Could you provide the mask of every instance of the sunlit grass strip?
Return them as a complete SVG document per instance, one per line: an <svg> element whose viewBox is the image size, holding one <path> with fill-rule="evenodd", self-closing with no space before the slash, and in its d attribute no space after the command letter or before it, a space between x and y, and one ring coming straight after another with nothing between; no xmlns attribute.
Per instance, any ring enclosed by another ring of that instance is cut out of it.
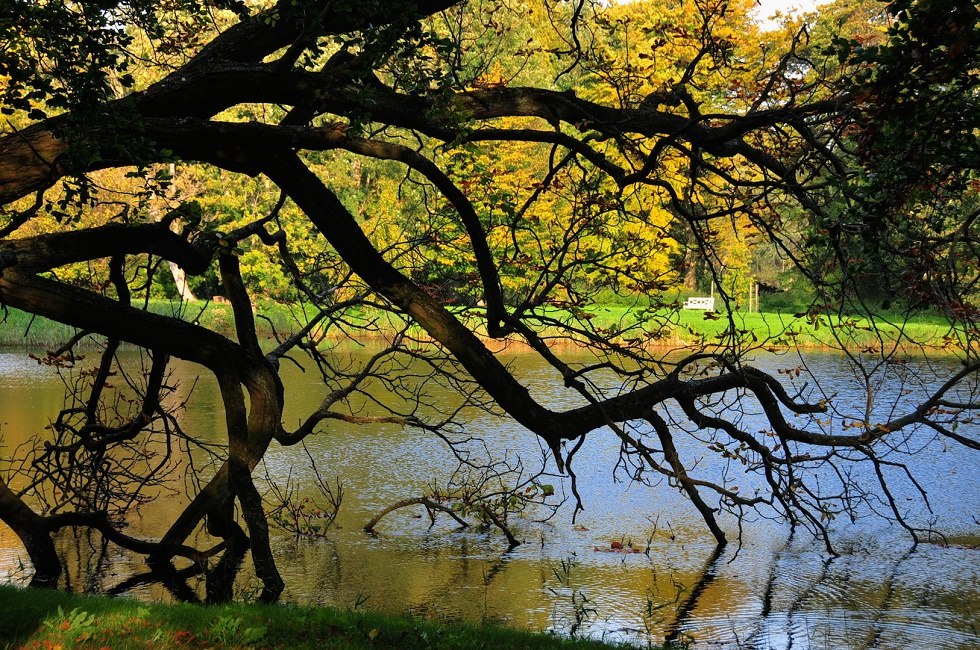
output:
<svg viewBox="0 0 980 650"><path fill-rule="evenodd" d="M613 305L599 305L576 315L580 323L585 319L596 332L617 331L633 325L620 340L642 340L647 344L660 344L673 348L694 345L710 347L729 345L734 339L739 341L739 348L782 349L797 347L805 349L844 349L854 352L887 353L895 349L913 349L940 352L954 352L962 346L963 337L939 316L924 314L906 318L900 315L882 314L872 322L867 319L824 315L817 317L767 312L707 312L695 310L663 310L648 313L625 306ZM555 308L540 310L543 323L552 320L575 322L569 312ZM551 326L541 328L542 336L560 336L559 330ZM644 338L643 333L655 335Z"/></svg>
<svg viewBox="0 0 980 650"><path fill-rule="evenodd" d="M591 327L599 331L620 329L626 324L635 324L634 334L656 332L651 340L672 346L691 344L724 345L731 341L733 334L747 346L766 348L842 348L857 352L887 352L891 345L902 348L921 347L953 353L963 340L939 316L919 315L909 319L886 314L875 319L874 327L865 319L842 319L835 316L799 317L789 314L734 312L730 320L726 313L689 310L653 312L645 320L642 311L622 305L599 305L574 317L589 321ZM5 321L0 322L0 346L52 349L64 344L77 332L73 328L8 308ZM226 335L234 336L234 326L230 305L209 303L182 304L154 300L149 306L151 311L170 316L175 315ZM308 306L264 303L257 310L256 325L260 339L272 342L275 333L284 336L299 331L316 310ZM354 311L345 332L317 329L313 333L332 337L391 337L405 325L397 315L371 310ZM456 313L479 334L483 328L481 309L455 309ZM546 308L539 313L547 319L574 322L572 313L556 308ZM563 333L557 328L546 326L540 331L544 337L560 337ZM428 337L418 326L409 329L409 334L423 341ZM371 324L370 328L357 328L357 321Z"/></svg>
<svg viewBox="0 0 980 650"><path fill-rule="evenodd" d="M503 628L462 623L437 623L370 613L311 607L233 604L217 606L146 604L127 599L83 596L48 590L25 590L0 585L0 649L91 648L121 650L155 648L308 648L313 649L348 648L605 648L610 646L594 641L570 640L550 635Z"/></svg>
<svg viewBox="0 0 980 650"><path fill-rule="evenodd" d="M18 309L7 308L6 312L0 312L0 346L13 346L50 349L59 347L71 339L79 331L72 327L40 317L35 317ZM234 336L234 325L231 306L222 304L206 303L183 304L161 300L150 302L148 306L150 312L168 316L178 316L186 321L198 323L207 328L230 336ZM287 306L270 304L261 308L260 312L264 318L256 317L256 327L261 338L271 338L274 331L288 333L299 329L303 316L299 307L292 309ZM83 340L80 345L84 347L91 345ZM307 307L306 312L312 314L312 310Z"/></svg>
<svg viewBox="0 0 980 650"><path fill-rule="evenodd" d="M33 317L29 314L9 307L5 312L0 312L0 345L9 346L22 346L32 348L61 344L56 342L63 342L68 340L75 334L75 329L41 317Z"/></svg>
<svg viewBox="0 0 980 650"><path fill-rule="evenodd" d="M875 318L873 322L865 318L829 316L799 317L791 314L735 312L730 320L725 313L707 314L681 310L674 335L681 340L692 340L702 336L707 343L723 343L730 340L733 333L749 345L760 345L764 348L785 348L789 347L845 349L854 352L881 353L892 349L929 348L938 351L954 352L963 340L938 316L920 315L910 318L885 314Z"/></svg>

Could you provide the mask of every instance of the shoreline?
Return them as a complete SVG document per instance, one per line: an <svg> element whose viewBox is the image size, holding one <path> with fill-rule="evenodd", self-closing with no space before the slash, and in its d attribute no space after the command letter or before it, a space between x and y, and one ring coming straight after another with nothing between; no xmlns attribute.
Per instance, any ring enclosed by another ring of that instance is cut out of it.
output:
<svg viewBox="0 0 980 650"><path fill-rule="evenodd" d="M864 320L855 320L842 326L816 323L781 312L734 312L734 319L739 328L736 335L745 341L739 348L747 352L783 353L795 350L880 355L882 346L887 348L887 354L919 354L953 356L965 354L962 340L948 324L929 316L912 318L899 322L897 317L883 317L873 325ZM663 338L651 337L642 342L642 349L667 353L672 351L725 349L729 347L712 341L730 337L727 318L706 316L703 312L678 311L664 326L667 332ZM77 334L76 328L8 308L6 316L0 323L0 350L22 350L37 353L59 348ZM274 333L288 334L299 328L294 307L275 304L261 309L270 320L258 319L256 325L260 340L274 341ZM393 321L355 334L326 333L322 340L328 344L361 343L368 345L387 341L399 329ZM194 309L200 325L230 338L235 338L230 306L210 303L206 309ZM481 324L476 322L472 329L479 340L494 354L521 354L533 351L529 344L516 338L494 339L481 333ZM586 349L590 346L581 339L559 338L554 329L545 326L543 335L549 348L559 350ZM619 326L632 315L626 308L610 306L597 310L608 312L598 317ZM410 344L427 345L435 342L427 333L417 329L412 335ZM173 305L163 302L150 311L173 314ZM96 350L98 345L84 339L76 345L79 350ZM691 337L679 336L680 332L688 333Z"/></svg>

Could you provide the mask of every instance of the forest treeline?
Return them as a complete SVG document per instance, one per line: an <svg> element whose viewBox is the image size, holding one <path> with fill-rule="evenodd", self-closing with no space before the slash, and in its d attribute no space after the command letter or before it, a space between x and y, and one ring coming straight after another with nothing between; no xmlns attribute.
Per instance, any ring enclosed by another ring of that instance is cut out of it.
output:
<svg viewBox="0 0 980 650"><path fill-rule="evenodd" d="M700 179L687 151L663 151L657 161L668 181L624 186L603 171L603 161L643 174L642 143L591 141L594 170L585 169L555 141L546 142L532 132L539 117L510 117L497 122L506 142L487 134L444 142L355 119L324 125L346 136L383 136L401 144L387 152L328 149L307 154L308 163L351 209L374 244L421 286L447 304L481 305L482 289L466 226L428 168L433 164L466 195L496 260L502 289L511 303L545 303L574 310L596 299L606 304L671 305L690 295L720 295L740 309L763 307L786 312L804 312L820 298L793 261L818 228L793 201L775 191L767 199L770 224L735 208L740 198L724 175L751 183L752 167L732 158L710 183ZM532 87L570 93L605 105L671 110L688 104L704 115L752 110L776 66L791 70L778 94L812 102L836 92L824 83L842 72L845 52L882 44L891 19L877 0L823 4L815 13L783 17L764 30L751 0L716 3L648 1L618 4L602 9L572 37L566 27L575 4L532 1L515 3L474 2L425 21L426 40L418 60L403 68L394 63L379 73L382 82L411 91L412 84L429 84L426 89ZM220 236L273 213L292 250L283 258L277 242L246 238L233 243L245 284L255 297L285 303L303 302L305 296L290 275L300 273L313 293L339 291L338 300L358 293L344 264L322 249L307 218L272 182L174 159L135 170L111 169L64 181L24 226L11 221L2 233L25 236L115 222L150 223L173 219L177 207L188 228ZM128 45L142 62L109 84L121 95L150 85L202 44L191 18L173 26L187 43L155 43L136 33ZM131 260L125 272L133 280L146 283L152 298L223 299L225 293L216 269L188 277L173 263ZM60 280L100 292L111 285L108 259L66 265L56 271ZM16 130L40 115L57 115L65 106L37 104L27 99L3 107L9 125ZM237 105L219 116L230 122L289 119L288 107ZM866 273L884 312L916 300L896 290L893 280ZM339 41L320 45L312 54L324 61L345 55L351 44ZM731 214L692 229L684 209ZM348 74L359 84L368 64L352 58ZM813 274L828 273L826 258L807 260ZM830 214L851 208L828 192ZM230 24L235 15L218 13L210 19ZM766 229L779 227L780 242L768 237ZM562 277L550 287L550 275Z"/></svg>

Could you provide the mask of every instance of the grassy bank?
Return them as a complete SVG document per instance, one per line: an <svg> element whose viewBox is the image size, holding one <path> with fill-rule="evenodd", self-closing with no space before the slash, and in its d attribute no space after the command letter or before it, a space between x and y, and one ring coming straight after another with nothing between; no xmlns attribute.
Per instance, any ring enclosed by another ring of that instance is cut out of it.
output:
<svg viewBox="0 0 980 650"><path fill-rule="evenodd" d="M5 319L0 312L0 346L17 346L48 349L60 346L76 334L77 329L40 317L34 317L17 309L7 308ZM148 306L151 312L167 316L178 316L187 322L196 322L207 328L233 337L234 326L231 308L226 304L202 303L183 306L165 301L154 301ZM298 329L297 320L288 306L271 304L261 309L262 318L256 318L256 326L261 338L271 338L274 331L290 333Z"/></svg>
<svg viewBox="0 0 980 650"><path fill-rule="evenodd" d="M84 596L49 590L24 590L0 585L0 649L83 648L139 649L168 648L311 648L610 648L598 642L566 640L553 636L495 627L456 623L441 624L411 619L311 607L233 604L216 606L146 604L127 599Z"/></svg>
<svg viewBox="0 0 980 650"><path fill-rule="evenodd" d="M881 315L873 324L865 320L826 316L815 319L788 314L735 312L733 316L735 333L750 344L778 347L871 349L900 340L907 346L925 346L940 349L956 342L949 337L949 328L940 317L924 315L905 321L899 316ZM701 341L710 344L730 340L732 324L726 315L692 310L682 310L668 315L656 316L639 326L646 332L655 332L659 343L675 346ZM0 346L14 346L38 349L52 349L61 345L76 333L73 328L8 308L5 321L0 322ZM230 306L223 304L184 305L178 315L178 305L162 301L150 303L150 311L170 316L175 315L227 335L233 335L234 327ZM305 320L300 307L269 303L260 308L256 323L260 339L272 339L275 332L288 334L297 331ZM636 324L639 314L627 306L610 305L595 307L587 316L593 327L605 329L619 329ZM378 313L379 319L370 314L361 314L365 322L371 322L377 328L372 335L392 333L400 324L387 324L392 317ZM541 313L544 318L563 320L569 315L560 309L545 309ZM482 328L478 311L473 311L470 325L479 333ZM545 326L544 334L549 334L549 327Z"/></svg>
<svg viewBox="0 0 980 650"><path fill-rule="evenodd" d="M872 322L866 319L832 316L809 317L783 313L751 312L734 312L730 318L725 313L682 310L675 314L662 333L665 341L673 344L700 341L710 344L729 341L734 327L734 335L749 345L763 345L777 347L826 348L860 350L887 347L897 342L902 345L944 348L954 344L948 323L938 316L921 315L907 320L899 315L881 314ZM595 319L601 327L604 322L621 324L629 322L630 314L627 307L603 307L596 310Z"/></svg>

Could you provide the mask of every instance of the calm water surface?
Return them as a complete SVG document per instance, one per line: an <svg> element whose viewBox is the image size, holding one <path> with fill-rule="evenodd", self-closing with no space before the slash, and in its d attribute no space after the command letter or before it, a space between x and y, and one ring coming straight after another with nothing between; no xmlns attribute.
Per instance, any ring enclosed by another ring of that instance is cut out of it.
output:
<svg viewBox="0 0 980 650"><path fill-rule="evenodd" d="M938 527L958 543L945 547L925 543L914 550L902 529L872 518L834 524L834 541L841 555L830 558L819 543L803 533L791 537L786 526L761 519L746 526L742 545L715 558L713 544L696 512L678 492L664 485L651 489L620 481L612 472L620 447L611 432L594 433L575 459L586 510L573 522L570 501L546 524L522 518L513 527L525 544L508 553L503 539L495 530L459 530L446 518L431 526L421 512L405 509L385 518L371 537L361 527L380 509L399 499L423 494L430 481L444 482L457 465L442 442L409 427L331 425L307 444L324 478L340 477L346 492L337 527L326 539L306 540L278 532L274 545L286 584L285 601L356 607L442 619L491 620L525 628L566 632L581 618L579 633L620 641L661 643L665 637L693 640L701 648L980 648L980 523L980 481L976 460L957 447L925 443L916 458L915 470L929 494L933 513L918 505L909 484L896 483L896 493L920 523L939 517ZM0 430L6 450L40 432L62 403L63 384L56 374L19 352L0 353ZM137 579L147 570L140 558L111 546L104 550L97 537L70 533L60 538L71 588L160 600L174 598L164 587ZM193 366L177 365L175 377L185 395L195 386L180 421L187 432L220 441L223 421L216 386ZM531 466L541 455L532 436L511 421L475 413L466 432L484 438L493 451L523 455ZM555 408L577 403L561 393L553 374L527 355L513 357L514 369L535 395ZM323 390L312 376L286 367L287 424L296 421L322 400ZM160 535L186 498L165 492L133 517L130 535ZM811 354L806 361L824 379L823 388L838 404L864 399L848 393L850 376L839 356ZM302 449L272 448L265 464L271 475L309 485L313 474ZM26 557L12 533L0 524L0 581L24 582ZM235 588L240 598L257 594L260 585L245 570ZM616 539L650 551L627 555L602 551ZM786 357L760 357L755 364L769 370L795 364ZM192 578L189 585L203 595L203 587ZM902 390L892 381L881 390ZM559 496L569 487L556 481Z"/></svg>

